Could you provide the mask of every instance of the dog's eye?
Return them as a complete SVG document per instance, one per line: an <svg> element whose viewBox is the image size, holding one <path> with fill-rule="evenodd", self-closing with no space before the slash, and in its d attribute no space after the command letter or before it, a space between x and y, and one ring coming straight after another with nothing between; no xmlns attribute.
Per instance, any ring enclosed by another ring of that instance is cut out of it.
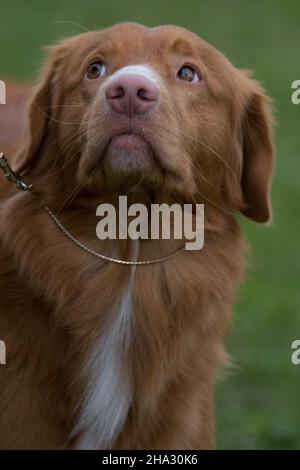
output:
<svg viewBox="0 0 300 470"><path fill-rule="evenodd" d="M97 79L103 76L104 75L106 70L103 62L95 62L89 66L86 74L86 78L90 80Z"/></svg>
<svg viewBox="0 0 300 470"><path fill-rule="evenodd" d="M200 80L200 78L196 71L191 67L189 66L183 66L178 72L177 77L181 80L187 81L190 82L199 82Z"/></svg>

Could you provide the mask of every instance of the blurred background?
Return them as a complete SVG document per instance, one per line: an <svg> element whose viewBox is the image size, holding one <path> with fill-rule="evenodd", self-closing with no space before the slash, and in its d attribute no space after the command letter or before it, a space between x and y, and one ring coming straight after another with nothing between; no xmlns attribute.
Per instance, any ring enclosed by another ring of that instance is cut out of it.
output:
<svg viewBox="0 0 300 470"><path fill-rule="evenodd" d="M24 81L36 79L44 55L43 48L66 36L80 33L86 29L99 29L121 21L136 21L151 26L168 23L182 26L193 30L226 54L236 66L253 70L257 79L261 81L274 101L278 125L275 134L277 154L277 167L273 191L274 219L272 227L259 226L249 221L241 220L252 248L248 276L235 307L233 329L228 341L228 348L235 366L224 374L217 384L216 393L217 443L219 449L300 449L300 367L291 363L291 343L300 337L300 186L300 107L291 103L291 82L300 78L300 0L253 0L249 2L238 0L84 0L26 0L7 0L0 3L0 78L12 77Z"/></svg>

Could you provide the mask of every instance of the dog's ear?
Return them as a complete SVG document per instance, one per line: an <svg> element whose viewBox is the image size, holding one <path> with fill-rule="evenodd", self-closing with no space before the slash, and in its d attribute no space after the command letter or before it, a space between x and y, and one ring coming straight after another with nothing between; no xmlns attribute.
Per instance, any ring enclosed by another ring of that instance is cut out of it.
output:
<svg viewBox="0 0 300 470"><path fill-rule="evenodd" d="M35 160L38 155L44 140L49 123L53 120L53 103L58 86L57 79L59 56L57 46L49 48L49 58L45 67L41 82L38 86L29 105L27 127L25 134L24 142L16 158L16 171L23 174L27 173L31 168Z"/></svg>
<svg viewBox="0 0 300 470"><path fill-rule="evenodd" d="M255 80L251 79L248 72L241 72L242 81L242 94L239 101L239 110L234 113L239 117L235 126L233 141L233 161L232 167L235 180L229 173L227 176L227 189L230 180L230 186L231 200L235 201L235 206L247 217L257 222L266 223L270 221L272 217L272 210L270 200L270 189L273 171L274 161L274 150L272 140L272 130L273 120L269 101L262 88Z"/></svg>
<svg viewBox="0 0 300 470"><path fill-rule="evenodd" d="M272 125L273 121L268 100L261 88L256 82L252 81L250 93L242 123L243 149L243 159L241 183L243 199L245 206L242 211L246 216L258 222L266 223L270 221L272 216L272 210L270 200L270 189L274 163L274 151L272 141Z"/></svg>

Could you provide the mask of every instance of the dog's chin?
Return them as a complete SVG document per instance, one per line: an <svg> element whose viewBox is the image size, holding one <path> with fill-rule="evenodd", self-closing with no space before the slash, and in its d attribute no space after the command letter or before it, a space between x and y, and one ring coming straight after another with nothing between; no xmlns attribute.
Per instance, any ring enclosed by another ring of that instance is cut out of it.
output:
<svg viewBox="0 0 300 470"><path fill-rule="evenodd" d="M150 172L153 172L154 168L157 164L154 157L153 152L149 144L140 136L133 134L121 134L116 136L112 137L104 153L103 164L104 169L112 173L127 175L127 176Z"/></svg>
<svg viewBox="0 0 300 470"><path fill-rule="evenodd" d="M93 191L104 190L126 190L137 189L141 186L154 189L161 185L163 180L164 169L151 144L141 136L133 133L120 133L100 142L84 154L79 166L78 179Z"/></svg>
<svg viewBox="0 0 300 470"><path fill-rule="evenodd" d="M141 186L152 191L164 189L164 190L182 188L184 183L184 177L177 173L171 164L167 154L159 150L157 143L153 144L150 138L147 139L142 135L132 132L128 132L112 135L109 139L100 141L99 143L86 151L79 167L78 179L91 189L96 190L116 190L120 189L124 190L139 189Z"/></svg>

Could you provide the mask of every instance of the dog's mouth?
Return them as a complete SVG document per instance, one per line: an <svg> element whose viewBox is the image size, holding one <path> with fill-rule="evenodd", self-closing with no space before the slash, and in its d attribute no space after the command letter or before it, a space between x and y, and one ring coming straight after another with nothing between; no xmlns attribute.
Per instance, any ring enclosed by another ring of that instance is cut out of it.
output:
<svg viewBox="0 0 300 470"><path fill-rule="evenodd" d="M128 131L123 133L113 136L110 140L108 147L116 148L116 150L128 152L142 151L146 150L146 151L150 150L148 142L141 136L137 134L132 131Z"/></svg>
<svg viewBox="0 0 300 470"><path fill-rule="evenodd" d="M120 172L135 172L141 170L145 171L150 168L153 160L153 151L150 145L145 138L145 137L131 130L127 130L119 134L114 135L110 138L104 154L104 164L109 166L110 169Z"/></svg>
<svg viewBox="0 0 300 470"><path fill-rule="evenodd" d="M94 162L93 166L89 168L88 174L91 176L99 171L99 169L107 170L110 174L114 173L123 174L155 172L155 171L174 178L179 178L168 156L162 151L154 140L154 136L148 136L143 128L141 131L134 128L125 128L127 129L117 131L107 138L99 147L100 156L97 162Z"/></svg>

